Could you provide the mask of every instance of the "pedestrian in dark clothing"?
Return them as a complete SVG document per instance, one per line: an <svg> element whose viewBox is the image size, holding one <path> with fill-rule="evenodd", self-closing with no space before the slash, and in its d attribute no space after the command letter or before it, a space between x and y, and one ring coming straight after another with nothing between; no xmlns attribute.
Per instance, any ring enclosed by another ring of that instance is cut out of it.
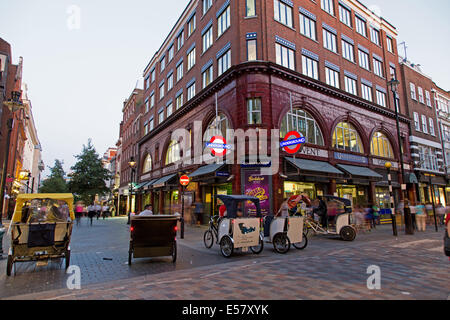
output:
<svg viewBox="0 0 450 320"><path fill-rule="evenodd" d="M93 221L93 219L96 214L95 207L95 205L93 204L89 206L88 207L88 216L90 220L90 224L92 227Z"/></svg>
<svg viewBox="0 0 450 320"><path fill-rule="evenodd" d="M200 224L201 222L202 217L203 213L203 207L204 209L203 203L199 202L196 202L194 205L194 219L196 219L192 222L195 224Z"/></svg>
<svg viewBox="0 0 450 320"><path fill-rule="evenodd" d="M320 217L322 226L325 228L327 228L328 223L327 210L328 212L327 205L321 196L320 198L319 196L319 203L318 207L313 210L313 213L317 214Z"/></svg>

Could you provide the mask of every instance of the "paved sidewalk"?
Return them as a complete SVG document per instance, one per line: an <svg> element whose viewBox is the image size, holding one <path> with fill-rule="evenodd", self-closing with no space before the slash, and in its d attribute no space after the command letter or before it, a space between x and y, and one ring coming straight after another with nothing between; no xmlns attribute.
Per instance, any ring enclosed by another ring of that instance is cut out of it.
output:
<svg viewBox="0 0 450 320"><path fill-rule="evenodd" d="M63 289L11 297L7 299L79 299L86 300L109 299L141 299L176 300L180 299L195 300L253 300L266 299L270 300L323 299L341 300L346 299L432 299L445 300L450 298L450 278L448 274L450 262L443 254L442 233L429 231L411 236L400 234L398 238L389 236L390 228L380 227L375 234L359 235L357 241L350 243L321 237L311 239L311 244L303 252L292 249L287 255L277 255L268 244L261 256L250 255L253 259L242 259L243 255L234 256L230 259L222 259L223 263L142 276L105 283L82 286L82 290L73 290ZM366 269L372 265L380 266L381 272L381 290L368 290L367 285L368 274ZM189 239L186 243L197 247L197 241ZM201 234L201 228L188 231L194 233ZM218 250L217 245L210 250Z"/></svg>

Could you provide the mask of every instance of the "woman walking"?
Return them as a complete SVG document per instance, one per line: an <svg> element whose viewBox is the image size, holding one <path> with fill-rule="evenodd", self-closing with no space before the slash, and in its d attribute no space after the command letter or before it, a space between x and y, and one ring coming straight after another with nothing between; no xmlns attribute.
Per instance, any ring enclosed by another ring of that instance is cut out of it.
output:
<svg viewBox="0 0 450 320"><path fill-rule="evenodd" d="M419 203L416 207L416 218L418 227L418 231L425 231L426 229L426 220L427 218L425 206L421 203Z"/></svg>
<svg viewBox="0 0 450 320"><path fill-rule="evenodd" d="M80 203L77 203L76 208L75 206L75 211L76 225L79 226L80 224L81 218L83 214L84 208Z"/></svg>

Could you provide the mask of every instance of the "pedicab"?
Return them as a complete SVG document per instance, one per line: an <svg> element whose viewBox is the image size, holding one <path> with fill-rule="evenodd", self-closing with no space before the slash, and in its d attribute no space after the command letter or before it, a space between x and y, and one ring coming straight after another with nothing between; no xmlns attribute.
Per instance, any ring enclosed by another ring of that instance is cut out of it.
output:
<svg viewBox="0 0 450 320"><path fill-rule="evenodd" d="M298 250L302 250L306 248L308 243L308 239L304 233L304 218L300 213L293 216L285 217L277 217L265 216L266 222L264 225L269 229L267 231L265 227L265 236L269 236L270 241L273 245L276 252L283 254L287 253L289 251L291 244ZM300 202L310 203L309 198L304 195L294 195L288 201L288 205L291 210L297 206Z"/></svg>
<svg viewBox="0 0 450 320"><path fill-rule="evenodd" d="M219 221L218 234L218 242L220 246L220 251L223 256L227 258L231 257L234 251L248 252L249 248L255 254L259 254L263 251L264 245L262 230L262 217L261 213L260 202L258 198L244 195L216 195L223 202L226 207L227 215ZM248 202L253 203L255 210L245 210L245 206Z"/></svg>
<svg viewBox="0 0 450 320"><path fill-rule="evenodd" d="M176 239L177 231L177 224L180 219L179 215L164 215L142 216L136 216L132 215L130 219L130 239L129 250L128 265L132 265L132 258L147 258L169 256L172 258L172 262L175 263L177 258L177 243Z"/></svg>
<svg viewBox="0 0 450 320"><path fill-rule="evenodd" d="M16 262L35 262L39 265L47 265L49 260L65 259L65 268L67 269L70 264L70 241L74 217L73 206L73 194L20 194L17 198L14 212L8 232L11 236L11 242L7 260L7 268L6 273L10 277L12 269Z"/></svg>
<svg viewBox="0 0 450 320"><path fill-rule="evenodd" d="M333 221L326 226L323 226L318 222L314 220L313 216L309 215L305 221L304 230L305 234L308 235L312 233L320 235L339 235L342 240L347 241L354 241L356 237L356 229L351 221L352 208L352 204L350 200L343 198L336 197L336 196L327 195L322 197L329 203L331 202L336 203L340 205L340 212L337 212L335 219L335 221Z"/></svg>

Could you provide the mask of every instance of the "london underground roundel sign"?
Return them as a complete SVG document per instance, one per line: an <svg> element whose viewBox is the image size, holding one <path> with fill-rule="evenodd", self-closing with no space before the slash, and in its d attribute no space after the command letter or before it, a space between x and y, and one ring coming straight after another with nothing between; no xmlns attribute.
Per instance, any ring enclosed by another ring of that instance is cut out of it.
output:
<svg viewBox="0 0 450 320"><path fill-rule="evenodd" d="M300 149L302 144L306 142L306 139L299 133L295 131L292 131L287 133L283 141L280 143L280 147L285 151L290 154L294 154L298 152Z"/></svg>
<svg viewBox="0 0 450 320"><path fill-rule="evenodd" d="M186 175L184 175L180 177L180 184L183 186L187 186L189 184L190 180L190 178Z"/></svg>
<svg viewBox="0 0 450 320"><path fill-rule="evenodd" d="M228 149L230 149L230 146L226 144L226 139L221 136L213 136L210 141L210 142L206 144L206 147L210 148L213 155L217 157L220 157L225 155Z"/></svg>

